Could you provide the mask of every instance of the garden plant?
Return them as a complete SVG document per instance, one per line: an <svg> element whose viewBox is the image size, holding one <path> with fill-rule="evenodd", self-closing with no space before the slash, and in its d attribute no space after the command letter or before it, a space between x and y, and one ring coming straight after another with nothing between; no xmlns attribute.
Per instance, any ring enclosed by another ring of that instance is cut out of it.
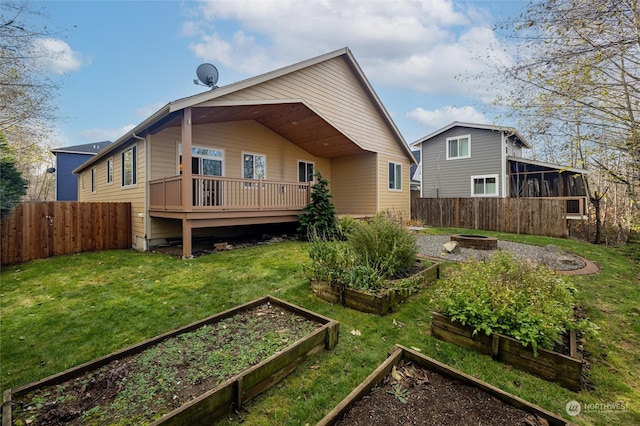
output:
<svg viewBox="0 0 640 426"><path fill-rule="evenodd" d="M448 274L437 292L440 313L462 324L474 327L474 333L482 332L488 335L494 332L514 337L525 346L531 346L536 353L539 348L553 350L555 345L567 331L577 329L594 337L595 331L593 325L585 319L575 319L574 312L576 305L575 295L577 291L569 276L557 274L546 266L519 260L513 255L506 252L498 252L491 259L484 261L470 259Z"/></svg>
<svg viewBox="0 0 640 426"><path fill-rule="evenodd" d="M370 220L353 222L342 228L349 230L343 234L346 241L327 241L318 237L312 242L309 255L311 259L310 275L311 279L330 283L358 290L375 292L382 289L389 280L405 276L415 263L418 252L415 236L400 223L392 220L385 213L380 213Z"/></svg>

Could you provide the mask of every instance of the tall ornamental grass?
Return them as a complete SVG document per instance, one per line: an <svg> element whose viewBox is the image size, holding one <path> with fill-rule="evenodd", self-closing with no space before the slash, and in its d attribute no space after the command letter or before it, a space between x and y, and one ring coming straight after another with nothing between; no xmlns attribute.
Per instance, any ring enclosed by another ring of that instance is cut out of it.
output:
<svg viewBox="0 0 640 426"><path fill-rule="evenodd" d="M349 221L342 236L346 241L327 241L323 239L317 239L311 243L310 254L311 261L310 274L312 279L329 282L358 290L373 291L381 289L385 284L385 280L399 277L413 266L418 252L415 236L401 224L393 221L384 215L378 215L369 221Z"/></svg>

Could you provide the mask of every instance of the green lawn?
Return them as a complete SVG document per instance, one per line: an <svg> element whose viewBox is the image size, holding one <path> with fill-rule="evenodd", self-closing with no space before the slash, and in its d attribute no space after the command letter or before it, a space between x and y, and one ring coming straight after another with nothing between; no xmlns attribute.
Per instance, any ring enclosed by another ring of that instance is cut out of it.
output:
<svg viewBox="0 0 640 426"><path fill-rule="evenodd" d="M163 255L125 251L110 251L52 258L4 268L0 274L0 381L2 390L39 379L264 295L269 294L335 319L341 323L340 342L333 351L320 353L298 368L291 376L250 403L243 414L246 425L315 424L382 362L395 343L420 349L423 353L567 418L564 405L573 399L583 404L583 413L572 419L579 424L623 425L640 424L640 293L637 251L590 245L569 240L485 232L506 240L541 245L552 243L596 262L602 269L600 274L576 277L578 298L600 330L601 340L587 342L586 349L592 352L591 378L595 382L596 390L575 393L493 361L489 358L437 340L429 334L435 286L412 298L396 313L380 317L330 305L310 294L304 268L309 261L306 242L290 242L219 253L185 261ZM437 229L429 232L454 233L463 230ZM623 402L625 409L610 409L615 402ZM358 336L350 333L354 328L362 333Z"/></svg>

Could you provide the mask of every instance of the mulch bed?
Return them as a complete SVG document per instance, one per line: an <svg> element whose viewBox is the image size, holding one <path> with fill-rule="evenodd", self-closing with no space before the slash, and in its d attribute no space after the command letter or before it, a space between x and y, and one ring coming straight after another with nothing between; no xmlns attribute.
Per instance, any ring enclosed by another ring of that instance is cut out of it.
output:
<svg viewBox="0 0 640 426"><path fill-rule="evenodd" d="M335 425L363 426L380 425L437 425L442 426L477 425L515 425L538 426L547 425L546 420L535 415L508 405L483 391L414 364L403 359L380 385L354 404Z"/></svg>

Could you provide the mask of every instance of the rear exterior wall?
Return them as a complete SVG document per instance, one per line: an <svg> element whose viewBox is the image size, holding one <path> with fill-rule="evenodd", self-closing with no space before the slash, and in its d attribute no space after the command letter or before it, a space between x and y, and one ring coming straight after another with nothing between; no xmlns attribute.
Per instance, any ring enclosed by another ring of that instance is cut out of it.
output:
<svg viewBox="0 0 640 426"><path fill-rule="evenodd" d="M478 176L497 175L498 189L498 196L503 196L502 179L503 172L502 167L503 158L502 151L502 136L501 132L483 129L477 129L461 127L454 127L422 143L422 198L445 198L468 197L472 196L471 176ZM470 135L470 158L447 159L447 138Z"/></svg>

